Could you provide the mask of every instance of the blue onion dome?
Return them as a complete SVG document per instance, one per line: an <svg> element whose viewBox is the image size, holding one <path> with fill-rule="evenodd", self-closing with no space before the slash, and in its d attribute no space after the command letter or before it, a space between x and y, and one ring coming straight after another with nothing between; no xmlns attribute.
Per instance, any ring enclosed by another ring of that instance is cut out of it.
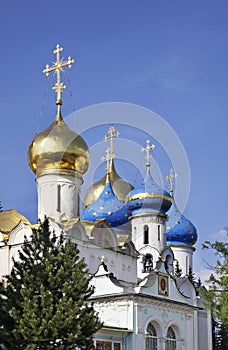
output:
<svg viewBox="0 0 228 350"><path fill-rule="evenodd" d="M126 201L125 201L127 209L131 211L133 215L144 214L153 212L158 213L164 214L168 211L171 206L172 202L172 198L169 193L156 184L150 172L150 160L149 162L150 156L149 151L155 147L154 145L150 146L149 144L149 140L147 140L147 145L145 149L143 148L142 150L147 152L146 159L147 159L146 168L146 175L141 185L137 188L132 190L126 197Z"/></svg>
<svg viewBox="0 0 228 350"><path fill-rule="evenodd" d="M96 221L98 219L105 219L112 227L116 227L125 224L128 220L128 219L131 214L128 210L123 202L118 199L113 190L112 185L110 181L110 175L108 172L106 175L106 182L104 187L101 193L98 198L94 202L87 206L83 213L82 219L92 222Z"/></svg>
<svg viewBox="0 0 228 350"><path fill-rule="evenodd" d="M184 245L191 246L195 244L197 240L197 231L195 227L185 216L181 214L176 205L175 201L173 199L173 202L172 206L168 212L169 219L167 223L167 234L166 232L167 240L167 244L170 245Z"/></svg>
<svg viewBox="0 0 228 350"><path fill-rule="evenodd" d="M114 125L111 124L108 131L108 135L104 136L104 141L109 141L109 145L106 151L106 156L101 158L101 160L106 160L106 176L90 187L85 196L83 202L83 212L82 219L92 222L96 221L98 219L105 219L113 228L127 223L128 219L131 214L125 206L125 197L133 187L128 183L119 177L115 170L114 163L115 154L114 153L114 144L113 139L119 136L119 132L115 129Z"/></svg>
<svg viewBox="0 0 228 350"><path fill-rule="evenodd" d="M110 184L114 193L118 200L120 200L123 204L125 201L125 199L127 195L133 188L133 186L128 182L124 179L120 177L116 170L114 162L114 159L110 159L110 167L109 178ZM104 190L106 183L106 173L102 178L90 186L86 192L84 197L83 200L83 207L82 205L83 210L84 210L98 199Z"/></svg>

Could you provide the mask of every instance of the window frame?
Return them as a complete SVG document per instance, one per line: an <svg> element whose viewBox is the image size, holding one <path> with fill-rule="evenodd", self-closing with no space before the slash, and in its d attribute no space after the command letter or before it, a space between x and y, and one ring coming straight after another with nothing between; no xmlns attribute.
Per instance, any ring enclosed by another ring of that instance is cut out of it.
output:
<svg viewBox="0 0 228 350"><path fill-rule="evenodd" d="M149 322L149 324L147 326L146 330L145 345L145 349L148 350L158 350L158 340L159 340L158 336L158 332L156 328L156 327L153 322ZM149 331L149 327L153 328L152 329L152 332L156 333L154 334L150 334Z"/></svg>
<svg viewBox="0 0 228 350"><path fill-rule="evenodd" d="M103 343L103 350L104 348L105 343L111 344L111 349L114 350L115 350L115 345L119 344L117 345L121 346L119 348L119 350L122 350L122 342L120 341L115 340L99 339L95 339L94 342L95 348L97 344L97 342Z"/></svg>
<svg viewBox="0 0 228 350"><path fill-rule="evenodd" d="M172 326L169 326L167 330L166 335L165 350L177 350L177 335L175 331ZM169 331L171 331L173 336L170 336Z"/></svg>

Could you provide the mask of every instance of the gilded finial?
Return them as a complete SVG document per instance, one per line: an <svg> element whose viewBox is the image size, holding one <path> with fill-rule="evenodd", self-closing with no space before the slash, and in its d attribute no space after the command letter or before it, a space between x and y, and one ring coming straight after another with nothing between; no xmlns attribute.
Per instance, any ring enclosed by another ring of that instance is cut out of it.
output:
<svg viewBox="0 0 228 350"><path fill-rule="evenodd" d="M165 178L166 181L169 181L170 195L173 196L173 194L174 180L177 176L177 175L172 168L170 168L169 177L168 174Z"/></svg>
<svg viewBox="0 0 228 350"><path fill-rule="evenodd" d="M55 50L53 52L56 56L56 60L51 67L47 64L43 72L44 73L48 76L50 72L55 71L57 78L57 80L55 84L52 88L56 93L56 104L58 109L57 110L57 117L56 115L57 120L61 119L60 106L61 108L62 102L61 97L62 91L67 87L61 82L61 78L60 74L62 70L63 72L63 67L67 67L70 68L74 62L74 58L73 60L69 55L67 61L63 61L63 58L60 57L60 54L63 49L60 45L57 45Z"/></svg>
<svg viewBox="0 0 228 350"><path fill-rule="evenodd" d="M154 151L153 150L155 149L155 145L154 144L150 145L150 140L147 139L146 142L146 147L141 149L141 151L146 153L145 160L146 158L146 164L147 172L149 172L150 168L150 157L151 159L150 150Z"/></svg>

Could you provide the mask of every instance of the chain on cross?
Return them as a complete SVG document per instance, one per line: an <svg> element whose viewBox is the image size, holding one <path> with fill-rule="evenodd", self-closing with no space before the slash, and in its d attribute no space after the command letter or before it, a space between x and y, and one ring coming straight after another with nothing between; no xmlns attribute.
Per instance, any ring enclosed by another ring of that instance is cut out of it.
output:
<svg viewBox="0 0 228 350"><path fill-rule="evenodd" d="M57 96L56 103L58 105L62 105L62 102L61 97L62 91L67 87L61 82L61 78L60 74L62 70L63 72L63 67L67 67L70 68L74 62L74 58L73 60L69 55L67 61L63 61L63 58L60 57L60 54L63 49L60 45L57 45L55 50L52 52L57 55L56 56L56 60L51 67L47 64L43 72L44 73L48 76L50 72L55 71L57 77L57 81L55 85L51 88L56 91Z"/></svg>
<svg viewBox="0 0 228 350"><path fill-rule="evenodd" d="M174 180L177 176L177 175L172 168L170 168L169 177L168 174L165 178L166 181L169 181L170 194L173 196Z"/></svg>
<svg viewBox="0 0 228 350"><path fill-rule="evenodd" d="M146 147L141 149L143 153L144 151L146 154L145 158L146 160L146 166L149 171L150 165L150 160L151 156L150 153L151 149L153 151L155 149L155 145L154 144L150 145L150 140L147 139L146 142Z"/></svg>

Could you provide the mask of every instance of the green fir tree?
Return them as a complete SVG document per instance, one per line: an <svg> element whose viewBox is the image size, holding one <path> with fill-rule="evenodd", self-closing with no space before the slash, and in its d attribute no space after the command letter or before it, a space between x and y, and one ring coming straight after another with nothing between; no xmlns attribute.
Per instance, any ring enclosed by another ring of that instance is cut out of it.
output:
<svg viewBox="0 0 228 350"><path fill-rule="evenodd" d="M12 317L10 315L8 305L8 301L6 288L4 286L3 282L0 282L0 349L10 348L9 347L8 339L10 336L10 334L13 328L13 324L14 324Z"/></svg>
<svg viewBox="0 0 228 350"><path fill-rule="evenodd" d="M218 258L215 264L215 266L211 266L212 272L207 282L210 285L206 288L201 287L200 290L203 296L205 306L210 310L212 315L213 333L213 350L224 350L228 349L228 242L219 242L217 241L213 243L208 241L205 241L202 247L204 249L210 249L214 250L215 254Z"/></svg>
<svg viewBox="0 0 228 350"><path fill-rule="evenodd" d="M206 241L203 246L203 249L214 249L215 253L218 258L215 265L212 269L213 273L212 272L208 280L209 287L206 289L202 289L201 291L204 297L204 302L206 307L211 311L213 318L220 320L228 328L228 243L224 242L216 242L212 243L208 241Z"/></svg>
<svg viewBox="0 0 228 350"><path fill-rule="evenodd" d="M13 328L11 331L7 325L3 328L8 335L9 349L37 350L62 349L93 349L93 335L100 329L102 325L93 306L89 300L93 293L93 289L89 284L90 280L88 276L88 271L84 260L79 258L77 247L74 243L64 240L63 233L58 237L50 231L47 218L37 231L34 230L31 239L25 239L24 245L19 253L19 260L15 261L11 274L7 279L6 295L8 299L8 309L13 318Z"/></svg>
<svg viewBox="0 0 228 350"><path fill-rule="evenodd" d="M183 273L181 268L179 264L179 262L177 259L175 266L174 273L175 277L181 277Z"/></svg>
<svg viewBox="0 0 228 350"><path fill-rule="evenodd" d="M228 348L228 327L223 323L217 319L212 319L212 334L213 346L213 350L227 350Z"/></svg>
<svg viewBox="0 0 228 350"><path fill-rule="evenodd" d="M195 274L193 272L191 267L189 267L189 271L188 278L193 285L197 284L196 283Z"/></svg>

